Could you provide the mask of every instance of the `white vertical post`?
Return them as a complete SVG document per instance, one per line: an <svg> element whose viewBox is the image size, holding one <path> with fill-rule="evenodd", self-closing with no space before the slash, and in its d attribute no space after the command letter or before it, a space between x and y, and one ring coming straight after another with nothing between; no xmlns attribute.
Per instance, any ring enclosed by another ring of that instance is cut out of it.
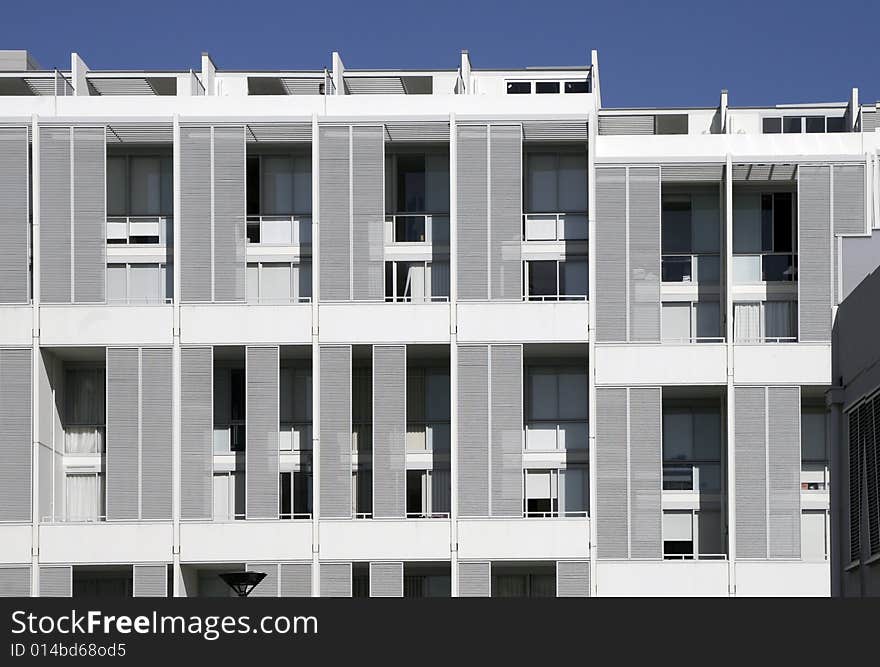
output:
<svg viewBox="0 0 880 667"><path fill-rule="evenodd" d="M450 481L450 555L451 597L458 597L458 474L458 412L457 408L458 378L457 307L457 196L457 130L455 114L451 112L450 117L449 155L450 195L449 207L450 269L449 285L450 313Z"/></svg>
<svg viewBox="0 0 880 667"><path fill-rule="evenodd" d="M181 265L180 258L181 222L180 135L180 127L179 116L175 115L173 121L173 272L173 311L172 388L172 509L173 531L172 554L173 563L172 596L177 597L186 596L187 592L183 586L180 559L181 442L181 346L180 329Z"/></svg>
<svg viewBox="0 0 880 667"><path fill-rule="evenodd" d="M318 115L313 113L312 118L312 252L312 298L311 302L312 390L312 471L313 476L312 489L313 502L312 519L312 597L319 597L320 591L320 460L320 379L319 312L318 300L320 291L320 223L319 132Z"/></svg>

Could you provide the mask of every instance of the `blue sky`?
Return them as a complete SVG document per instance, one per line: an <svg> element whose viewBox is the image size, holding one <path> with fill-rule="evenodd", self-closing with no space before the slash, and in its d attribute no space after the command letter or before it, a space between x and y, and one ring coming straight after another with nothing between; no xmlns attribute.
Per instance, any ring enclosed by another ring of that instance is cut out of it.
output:
<svg viewBox="0 0 880 667"><path fill-rule="evenodd" d="M732 106L846 100L853 85L859 87L861 101L880 100L880 0L850 0L846 2L722 0L694 2L590 2L586 0L546 0L491 2L301 0L296 2L262 0L201 2L158 0L136 1L53 0L36 3L5 3L0 24L0 48L27 48L44 67L68 68L70 51L78 51L92 68L141 69L199 68L199 53L208 50L220 69L329 68L330 52L338 49L349 68L456 68L460 49L469 49L474 67L494 68L586 64L592 48L598 49L604 106L714 106L721 88L729 88Z"/></svg>

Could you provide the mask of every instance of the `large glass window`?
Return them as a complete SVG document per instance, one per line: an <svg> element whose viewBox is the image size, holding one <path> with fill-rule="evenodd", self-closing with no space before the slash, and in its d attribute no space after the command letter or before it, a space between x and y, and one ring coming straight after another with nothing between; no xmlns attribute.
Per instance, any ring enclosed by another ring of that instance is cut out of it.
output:
<svg viewBox="0 0 880 667"><path fill-rule="evenodd" d="M663 408L663 455L664 465L663 488L669 490L694 490L710 492L719 492L721 480L722 423L720 410L709 408Z"/></svg>
<svg viewBox="0 0 880 667"><path fill-rule="evenodd" d="M173 191L172 158L164 156L127 155L107 157L107 214L111 216L169 216L173 214Z"/></svg>
<svg viewBox="0 0 880 667"><path fill-rule="evenodd" d="M587 423L588 417L587 372L561 367L539 367L528 367L526 383L526 431L525 446L527 450L565 450L586 449L588 445Z"/></svg>
<svg viewBox="0 0 880 667"><path fill-rule="evenodd" d="M587 152L565 152L547 153L529 152L526 157L526 213L585 213L587 209Z"/></svg>

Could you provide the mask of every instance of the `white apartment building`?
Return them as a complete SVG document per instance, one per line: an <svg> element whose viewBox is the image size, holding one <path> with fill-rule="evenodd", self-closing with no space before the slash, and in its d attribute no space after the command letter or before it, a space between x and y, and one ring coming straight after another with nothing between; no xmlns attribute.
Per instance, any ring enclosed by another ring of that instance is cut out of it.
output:
<svg viewBox="0 0 880 667"><path fill-rule="evenodd" d="M342 597L707 595L829 595L831 591L829 500L832 483L825 397L832 380L832 326L844 287L844 244L868 244L880 221L880 106L860 104L856 89L846 102L754 108L729 107L725 90L716 109L604 109L597 54L583 67L489 71L473 68L466 51L454 70L347 70L336 52L329 71L226 71L203 53L200 71L97 71L73 53L69 71L42 70L25 51L5 51L0 63L0 595L229 596L219 573L248 569L268 573L253 595Z"/></svg>

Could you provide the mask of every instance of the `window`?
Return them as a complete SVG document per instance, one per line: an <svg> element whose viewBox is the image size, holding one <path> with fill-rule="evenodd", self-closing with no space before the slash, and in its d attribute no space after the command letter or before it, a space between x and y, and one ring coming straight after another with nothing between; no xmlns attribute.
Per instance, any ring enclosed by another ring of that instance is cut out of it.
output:
<svg viewBox="0 0 880 667"><path fill-rule="evenodd" d="M688 134L688 114L659 114L655 116L655 134L660 135L683 134Z"/></svg>
<svg viewBox="0 0 880 667"><path fill-rule="evenodd" d="M661 237L662 255L661 270L663 282L701 282L705 284L717 284L720 280L720 211L717 192L706 191L688 194L665 194L662 200Z"/></svg>
<svg viewBox="0 0 880 667"><path fill-rule="evenodd" d="M535 92L538 94L547 94L552 93L559 94L559 81L537 81L535 84Z"/></svg>
<svg viewBox="0 0 880 667"><path fill-rule="evenodd" d="M491 596L498 598L547 598L556 597L556 579L555 574L552 570L545 573L540 571L532 572L498 571L496 574L493 566L493 574L491 582Z"/></svg>
<svg viewBox="0 0 880 667"><path fill-rule="evenodd" d="M310 518L311 510L311 473L286 471L280 473L279 488L279 518L284 519L305 519Z"/></svg>
<svg viewBox="0 0 880 667"><path fill-rule="evenodd" d="M267 155L248 156L246 164L246 207L248 216L277 216L310 215L312 208L311 157L307 155Z"/></svg>
<svg viewBox="0 0 880 667"><path fill-rule="evenodd" d="M801 482L801 489L808 491L820 491L827 490L828 470L828 458L826 435L826 413L822 407L815 407L803 406L801 414L801 459L802 463Z"/></svg>
<svg viewBox="0 0 880 667"><path fill-rule="evenodd" d="M296 264L285 262L262 262L248 263L246 277L246 291L248 303L283 304L294 302L309 301L311 296L311 262L306 261Z"/></svg>
<svg viewBox="0 0 880 667"><path fill-rule="evenodd" d="M805 118L805 128L807 133L825 133L825 116L809 116Z"/></svg>
<svg viewBox="0 0 880 667"><path fill-rule="evenodd" d="M837 133L846 131L845 123L845 119L842 115L837 117L826 117L826 131L829 133Z"/></svg>
<svg viewBox="0 0 880 667"><path fill-rule="evenodd" d="M97 471L88 473L68 473L65 478L66 494L66 520L70 522L91 522L103 520L104 516L104 492L103 475Z"/></svg>
<svg viewBox="0 0 880 667"><path fill-rule="evenodd" d="M806 561L823 561L828 559L828 514L826 510L803 510L801 516L801 531L802 559Z"/></svg>
<svg viewBox="0 0 880 667"><path fill-rule="evenodd" d="M221 366L214 368L213 388L214 416L214 454L222 454L245 450L245 379L244 370L240 368L230 368Z"/></svg>
<svg viewBox="0 0 880 667"><path fill-rule="evenodd" d="M169 284L172 279L170 272L166 272L166 264L107 264L107 303L126 304L162 304L167 302L169 295L173 293L173 287Z"/></svg>
<svg viewBox="0 0 880 667"><path fill-rule="evenodd" d="M312 379L311 370L307 368L296 368L281 366L279 375L280 387L280 420L281 424L280 451L308 451L312 449Z"/></svg>
<svg viewBox="0 0 880 667"><path fill-rule="evenodd" d="M231 471L229 472L215 472L213 476L213 521L229 521L245 518L245 477L243 471Z"/></svg>
<svg viewBox="0 0 880 667"><path fill-rule="evenodd" d="M565 82L565 93L580 94L589 93L590 91L589 80L583 80L581 81L569 81Z"/></svg>
<svg viewBox="0 0 880 667"><path fill-rule="evenodd" d="M663 302L661 311L662 341L671 343L706 342L718 342L722 341L720 303L716 301L700 301L696 302Z"/></svg>
<svg viewBox="0 0 880 667"><path fill-rule="evenodd" d="M156 156L124 155L126 156L108 156L107 161L107 215L112 216L169 216L173 214L173 194L172 157Z"/></svg>
<svg viewBox="0 0 880 667"><path fill-rule="evenodd" d="M553 301L561 299L585 299L588 295L588 267L585 259L574 258L563 261L551 260L525 261L524 277L527 287L526 292L528 300L536 300Z"/></svg>
<svg viewBox="0 0 880 667"><path fill-rule="evenodd" d="M527 450L586 450L588 446L587 420L588 422L587 371L571 367L531 366L527 368L526 385L526 429L525 446Z"/></svg>
<svg viewBox="0 0 880 667"><path fill-rule="evenodd" d="M789 116L781 117L768 116L762 118L762 132L766 134L781 133L837 133L846 131L845 116L835 116L813 115L811 116Z"/></svg>
<svg viewBox="0 0 880 667"><path fill-rule="evenodd" d="M507 83L507 94L531 94L531 82L527 81L511 81Z"/></svg>
<svg viewBox="0 0 880 667"><path fill-rule="evenodd" d="M64 411L63 415L64 437L64 450L66 454L98 454L104 452L105 402L105 372L103 368L73 368L66 369L64 380Z"/></svg>
<svg viewBox="0 0 880 667"><path fill-rule="evenodd" d="M426 166L424 154L399 154L397 158L397 212L426 212Z"/></svg>
<svg viewBox="0 0 880 667"><path fill-rule="evenodd" d="M559 509L558 504L558 471L554 469L548 470L524 470L525 480L525 497L524 508L525 516L534 517L549 517L558 516Z"/></svg>
<svg viewBox="0 0 880 667"><path fill-rule="evenodd" d="M663 553L665 559L689 560L694 558L693 512L689 510L674 511L668 510L663 512L662 520L663 540Z"/></svg>
<svg viewBox="0 0 880 667"><path fill-rule="evenodd" d="M681 490L717 493L721 487L721 468L720 464L723 436L720 410L711 408L663 408L663 490Z"/></svg>
<svg viewBox="0 0 880 667"><path fill-rule="evenodd" d="M526 213L587 213L587 152L555 153L531 153L526 154ZM587 238L585 233L582 238Z"/></svg>
<svg viewBox="0 0 880 667"><path fill-rule="evenodd" d="M764 117L762 120L762 129L764 134L774 134L782 132L782 119L778 117Z"/></svg>
<svg viewBox="0 0 880 667"><path fill-rule="evenodd" d="M792 191L760 194L740 194L735 196L734 239L734 279L737 284L764 282L790 282L796 280L796 237L797 233L796 208Z"/></svg>
<svg viewBox="0 0 880 667"><path fill-rule="evenodd" d="M406 515L418 517L423 515L425 511L423 503L426 477L426 472L422 470L406 470Z"/></svg>
<svg viewBox="0 0 880 667"><path fill-rule="evenodd" d="M783 133L802 133L802 117L798 116L786 116L782 118L783 128Z"/></svg>

